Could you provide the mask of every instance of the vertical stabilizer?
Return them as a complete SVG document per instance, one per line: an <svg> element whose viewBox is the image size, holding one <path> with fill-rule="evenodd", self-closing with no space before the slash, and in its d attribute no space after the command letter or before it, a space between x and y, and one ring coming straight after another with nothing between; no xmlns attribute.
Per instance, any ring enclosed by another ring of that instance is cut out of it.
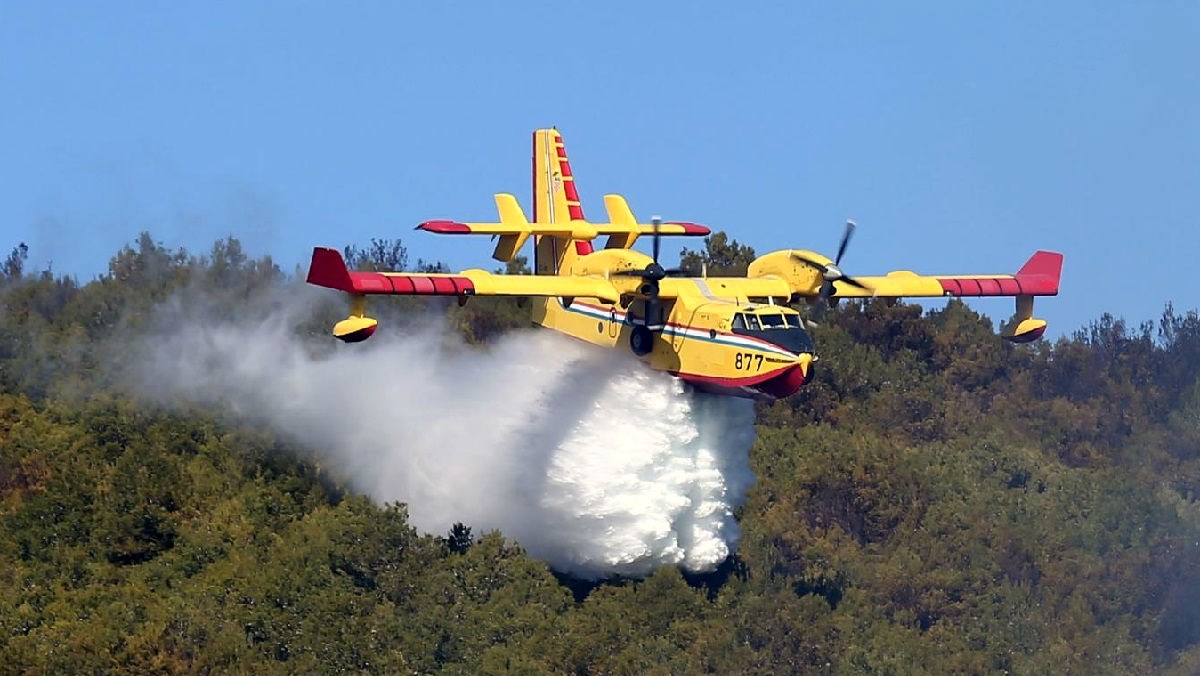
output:
<svg viewBox="0 0 1200 676"><path fill-rule="evenodd" d="M585 220L574 178L561 134L554 128L535 131L533 141L533 223L563 223L576 220ZM592 253L591 242L573 240L567 237L537 236L535 248L535 270L537 274L557 274L577 256Z"/></svg>

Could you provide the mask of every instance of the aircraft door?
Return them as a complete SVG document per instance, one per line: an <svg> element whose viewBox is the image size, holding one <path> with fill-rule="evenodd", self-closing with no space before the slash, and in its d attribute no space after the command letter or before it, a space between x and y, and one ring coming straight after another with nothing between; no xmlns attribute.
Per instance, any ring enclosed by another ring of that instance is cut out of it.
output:
<svg viewBox="0 0 1200 676"><path fill-rule="evenodd" d="M671 343L673 351L678 355L683 348L685 340L684 329L677 325L673 330ZM692 313L691 317L678 317L678 324L690 327L695 319L696 314Z"/></svg>

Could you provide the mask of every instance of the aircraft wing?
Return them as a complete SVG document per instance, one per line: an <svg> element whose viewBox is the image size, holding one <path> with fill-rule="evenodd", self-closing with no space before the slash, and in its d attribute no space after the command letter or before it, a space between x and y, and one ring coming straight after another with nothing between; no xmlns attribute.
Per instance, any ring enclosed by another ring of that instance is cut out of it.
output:
<svg viewBox="0 0 1200 676"><path fill-rule="evenodd" d="M772 277L760 278L726 277L711 277L703 278L685 277L681 278L669 277L660 281L659 294L661 298L676 298L682 295L696 295L714 300L720 300L734 302L743 302L751 298L777 298L785 302L793 294L786 279Z"/></svg>
<svg viewBox="0 0 1200 676"><path fill-rule="evenodd" d="M1005 275L922 275L908 271L894 271L882 276L852 276L867 288L859 288L841 281L834 281L837 298L878 297L1013 296L1052 296L1058 294L1063 258L1063 254L1038 250L1017 273ZM817 296L820 289L812 289L799 295Z"/></svg>
<svg viewBox="0 0 1200 676"><path fill-rule="evenodd" d="M422 295L445 296L543 296L588 297L615 302L620 296L610 281L601 278L542 275L498 275L483 270L473 269L454 274L377 272L360 272L348 270L341 253L334 249L318 247L314 249L307 283L338 290L354 295Z"/></svg>

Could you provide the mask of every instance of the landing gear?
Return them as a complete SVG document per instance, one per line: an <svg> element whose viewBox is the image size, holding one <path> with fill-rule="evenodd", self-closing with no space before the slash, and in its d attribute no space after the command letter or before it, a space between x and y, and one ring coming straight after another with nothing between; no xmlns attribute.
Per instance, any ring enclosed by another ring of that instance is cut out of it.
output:
<svg viewBox="0 0 1200 676"><path fill-rule="evenodd" d="M653 343L653 334L650 329L643 325L639 325L633 327L630 337L630 348L637 356L644 356L648 354L652 351Z"/></svg>

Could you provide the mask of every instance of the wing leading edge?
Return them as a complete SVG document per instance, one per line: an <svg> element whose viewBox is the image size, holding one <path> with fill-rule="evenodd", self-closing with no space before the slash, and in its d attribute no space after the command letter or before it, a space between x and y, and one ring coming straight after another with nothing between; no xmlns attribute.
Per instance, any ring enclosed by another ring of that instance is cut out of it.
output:
<svg viewBox="0 0 1200 676"><path fill-rule="evenodd" d="M1037 251L1016 274L1002 275L920 275L907 271L895 271L883 276L855 276L866 288L859 288L840 282L834 282L837 297L935 297L952 296L975 297L1018 296L1053 296L1058 294L1063 260L1063 254L1046 251Z"/></svg>
<svg viewBox="0 0 1200 676"><path fill-rule="evenodd" d="M861 287L836 279L832 280L835 293L826 296L838 298L858 298L881 297L885 298L971 296L1052 296L1058 294L1063 262L1063 254L1047 251L1038 251L1014 274L977 275L925 275L905 270L894 271L878 276L853 276ZM821 264L832 263L830 259L810 251L783 250L764 255L750 265L749 278L774 277L786 280L795 296L814 298L822 296L822 273L804 260Z"/></svg>
<svg viewBox="0 0 1200 676"><path fill-rule="evenodd" d="M338 290L355 296L364 295L495 296L539 296L588 297L615 302L620 296L610 281L598 278L537 275L496 275L483 270L473 269L454 274L378 272L361 272L348 270L341 253L334 249L319 247L314 249L307 279L308 283Z"/></svg>

